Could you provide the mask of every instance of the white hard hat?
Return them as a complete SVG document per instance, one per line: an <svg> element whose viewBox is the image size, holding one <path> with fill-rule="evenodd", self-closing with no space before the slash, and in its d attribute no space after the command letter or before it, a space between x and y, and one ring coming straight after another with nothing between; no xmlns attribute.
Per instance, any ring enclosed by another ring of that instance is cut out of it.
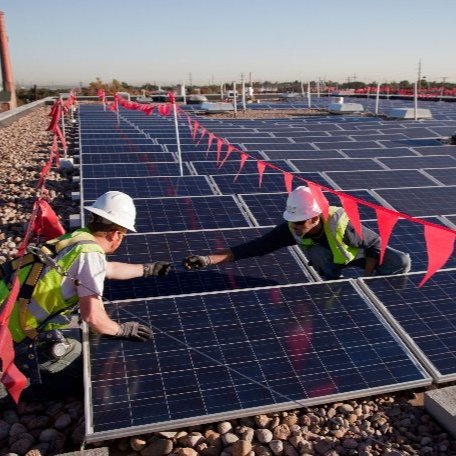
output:
<svg viewBox="0 0 456 456"><path fill-rule="evenodd" d="M136 209L131 197L124 193L117 191L108 191L102 195L94 202L92 206L86 206L85 209L100 216L105 219L129 230L136 232L134 225L136 216Z"/></svg>
<svg viewBox="0 0 456 456"><path fill-rule="evenodd" d="M293 190L290 194L288 198L285 212L283 214L284 219L290 222L297 222L307 220L322 213L321 209L308 187L304 186L300 186Z"/></svg>

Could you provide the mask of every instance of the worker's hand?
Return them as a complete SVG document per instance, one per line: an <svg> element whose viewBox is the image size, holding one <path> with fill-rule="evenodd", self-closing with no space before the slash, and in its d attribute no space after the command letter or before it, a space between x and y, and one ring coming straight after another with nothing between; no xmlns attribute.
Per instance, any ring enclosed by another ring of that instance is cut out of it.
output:
<svg viewBox="0 0 456 456"><path fill-rule="evenodd" d="M188 270L196 270L207 267L211 264L211 260L209 256L190 255L183 259L182 263L185 269Z"/></svg>
<svg viewBox="0 0 456 456"><path fill-rule="evenodd" d="M119 329L115 336L126 340L138 341L142 342L151 339L153 335L153 331L148 327L137 322L129 321L131 322L126 322L119 325Z"/></svg>
<svg viewBox="0 0 456 456"><path fill-rule="evenodd" d="M154 263L147 263L143 265L144 270L143 275L143 277L156 276L165 276L167 275L171 268L171 263L169 262L162 261L158 261Z"/></svg>

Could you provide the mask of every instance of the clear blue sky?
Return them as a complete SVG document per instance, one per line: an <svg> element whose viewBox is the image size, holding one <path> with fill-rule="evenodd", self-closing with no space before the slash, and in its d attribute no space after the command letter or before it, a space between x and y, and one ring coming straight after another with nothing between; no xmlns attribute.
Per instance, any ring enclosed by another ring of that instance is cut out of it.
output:
<svg viewBox="0 0 456 456"><path fill-rule="evenodd" d="M420 57L422 61L422 74L431 80L440 80L443 76L456 83L456 62L454 51L456 40L456 0L329 0L321 1L299 0L76 0L3 0L0 5L5 14L15 79L19 84L88 83L98 76L104 81L115 79L135 84L144 82L169 83L189 82L189 72L194 84L240 80L240 74L252 74L252 80L315 80L319 77L341 82L355 73L361 82L415 79Z"/></svg>

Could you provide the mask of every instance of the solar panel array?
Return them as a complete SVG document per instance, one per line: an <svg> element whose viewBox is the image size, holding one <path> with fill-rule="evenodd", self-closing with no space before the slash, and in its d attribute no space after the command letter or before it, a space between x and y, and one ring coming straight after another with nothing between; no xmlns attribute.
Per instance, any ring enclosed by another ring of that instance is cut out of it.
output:
<svg viewBox="0 0 456 456"><path fill-rule="evenodd" d="M172 118L121 110L119 123L114 114L94 105L82 105L79 112L81 193L81 207L109 189L123 191L136 200L138 234L128 234L112 260L139 263L170 259L174 267L167 277L106 282L105 296L115 302L106 307L115 321L138 320L154 328L154 338L143 345L85 334L89 355L87 359L86 392L89 397L86 410L87 440L92 441L266 412L396 390L456 378L451 342L444 340L454 324L447 312L452 290L451 270L442 271L420 290L415 287L427 265L422 226L400 219L388 245L411 254L414 275L320 283L321 279L296 247L279 250L266 256L217 265L198 271L184 271L179 262L189 253L205 255L213 251L252 240L267 233L271 226L281 222L286 199L284 177L280 172L267 168L260 183L255 160L249 158L239 176L240 157L234 153L222 167L217 166L215 144L208 150L205 138L195 145L185 120L180 127L182 169ZM435 120L417 122L369 117L319 115L310 117L255 119L199 117L202 126L253 156L294 174L293 187L312 181L367 201L439 223L456 223L456 194L453 173L456 147L441 144L440 138L456 127L456 111L442 103L430 105ZM375 210L360 205L361 220L376 231ZM253 105L250 109L306 107L306 102ZM410 106L409 101L385 100L380 103L382 113L394 105ZM421 320L407 314L418 308L424 308ZM437 288L442 295L441 303L430 298ZM327 193L331 205L341 205L336 196ZM328 100L314 99L315 106L325 107ZM373 99L363 100L367 109L373 109ZM444 267L456 267L454 256Z"/></svg>

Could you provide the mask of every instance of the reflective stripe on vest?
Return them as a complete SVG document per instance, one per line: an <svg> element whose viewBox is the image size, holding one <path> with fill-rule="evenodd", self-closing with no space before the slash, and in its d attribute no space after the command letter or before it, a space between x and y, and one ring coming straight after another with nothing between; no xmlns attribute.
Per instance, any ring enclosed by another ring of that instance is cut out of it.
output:
<svg viewBox="0 0 456 456"><path fill-rule="evenodd" d="M345 232L349 222L349 219L343 208L331 206L329 209L329 214L327 220L322 219L323 227L333 258L334 264L347 264L362 255L361 249L347 245L343 240ZM316 243L310 238L302 238L297 235L291 227L292 223L289 221L288 225L293 237L304 251Z"/></svg>
<svg viewBox="0 0 456 456"><path fill-rule="evenodd" d="M62 313L57 315L47 322L43 330L48 330L60 328L68 323L69 319L65 315L65 311L72 308L79 300L77 295L64 300L61 289L63 276L53 268L45 267L34 289L31 301L25 311L16 303L10 318L9 328L16 343L22 341L26 335L32 334L35 329L47 318L57 312L62 311ZM93 236L85 228L57 238L51 245L55 247L54 251L59 253L54 259L63 272L67 272L71 267L78 256L84 253L96 252L105 255Z"/></svg>

